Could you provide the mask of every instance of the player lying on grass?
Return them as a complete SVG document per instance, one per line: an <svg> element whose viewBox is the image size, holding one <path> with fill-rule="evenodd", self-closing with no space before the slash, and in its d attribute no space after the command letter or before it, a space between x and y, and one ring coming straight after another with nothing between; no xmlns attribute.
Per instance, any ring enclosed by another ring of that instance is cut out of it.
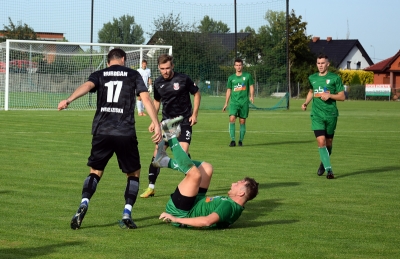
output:
<svg viewBox="0 0 400 259"><path fill-rule="evenodd" d="M196 227L225 228L230 226L239 218L243 211L246 202L255 198L258 193L258 184L254 179L247 177L232 184L227 196L206 197L206 193L210 184L213 171L212 165L206 162L194 161L190 159L179 144L177 137L180 132L179 124L182 119L182 116L162 122L163 137L168 143L174 155L173 159L168 157L164 148L164 141L159 142L158 152L154 161L153 165L157 167L166 167L180 171L186 175L176 188L166 206L166 211L161 214L159 218L176 226L183 227Z"/></svg>

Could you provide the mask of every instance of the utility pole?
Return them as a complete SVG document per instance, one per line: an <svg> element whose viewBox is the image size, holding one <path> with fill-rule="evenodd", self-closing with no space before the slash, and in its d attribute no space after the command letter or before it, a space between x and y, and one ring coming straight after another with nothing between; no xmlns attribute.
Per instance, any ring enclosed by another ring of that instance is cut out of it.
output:
<svg viewBox="0 0 400 259"><path fill-rule="evenodd" d="M234 55L236 59L237 55L237 15L236 4L236 0L234 0L234 12L235 28L235 55Z"/></svg>

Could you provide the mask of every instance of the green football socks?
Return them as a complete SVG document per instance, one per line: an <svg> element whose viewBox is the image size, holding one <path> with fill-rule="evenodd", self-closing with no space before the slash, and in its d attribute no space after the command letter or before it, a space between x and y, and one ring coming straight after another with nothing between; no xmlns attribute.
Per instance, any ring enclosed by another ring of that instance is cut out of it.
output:
<svg viewBox="0 0 400 259"><path fill-rule="evenodd" d="M239 141L243 141L246 131L246 124L240 124L240 137Z"/></svg>
<svg viewBox="0 0 400 259"><path fill-rule="evenodd" d="M230 136L233 142L234 140L235 142L235 123L229 123L229 130Z"/></svg>
<svg viewBox="0 0 400 259"><path fill-rule="evenodd" d="M174 169L179 171L185 174L195 165L184 150L182 148L179 143L179 142L176 137L173 138L168 140L168 143L171 149L174 156L174 159L170 159L169 163L168 164L168 168Z"/></svg>
<svg viewBox="0 0 400 259"><path fill-rule="evenodd" d="M323 164L326 171L330 171L331 170L331 166L329 153L327 148L325 147L320 147L319 150L320 158Z"/></svg>
<svg viewBox="0 0 400 259"><path fill-rule="evenodd" d="M329 155L331 155L332 151L332 146L330 147L327 146L326 148L327 148Z"/></svg>

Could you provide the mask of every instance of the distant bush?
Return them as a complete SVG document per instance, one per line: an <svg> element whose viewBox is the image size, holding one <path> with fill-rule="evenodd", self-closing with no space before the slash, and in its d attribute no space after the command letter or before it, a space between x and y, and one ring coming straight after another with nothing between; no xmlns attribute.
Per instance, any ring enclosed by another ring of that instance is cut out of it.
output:
<svg viewBox="0 0 400 259"><path fill-rule="evenodd" d="M354 82L353 84L373 84L373 80L374 76L373 72L369 71L357 70L339 70L338 73L341 78L344 85L352 85L352 80L355 77L359 79L354 79L360 82Z"/></svg>

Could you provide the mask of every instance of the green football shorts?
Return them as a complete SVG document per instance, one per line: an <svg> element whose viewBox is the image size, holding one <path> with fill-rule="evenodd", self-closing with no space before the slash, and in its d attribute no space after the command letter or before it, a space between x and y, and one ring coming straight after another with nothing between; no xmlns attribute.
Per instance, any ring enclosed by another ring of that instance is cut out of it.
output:
<svg viewBox="0 0 400 259"><path fill-rule="evenodd" d="M231 102L229 106L229 116L233 116L245 119L248 117L249 111L249 105L247 101L245 104L240 104L232 102Z"/></svg>
<svg viewBox="0 0 400 259"><path fill-rule="evenodd" d="M337 124L338 117L323 117L312 115L311 116L311 128L313 131L316 130L325 130L328 135L333 135L335 132Z"/></svg>

